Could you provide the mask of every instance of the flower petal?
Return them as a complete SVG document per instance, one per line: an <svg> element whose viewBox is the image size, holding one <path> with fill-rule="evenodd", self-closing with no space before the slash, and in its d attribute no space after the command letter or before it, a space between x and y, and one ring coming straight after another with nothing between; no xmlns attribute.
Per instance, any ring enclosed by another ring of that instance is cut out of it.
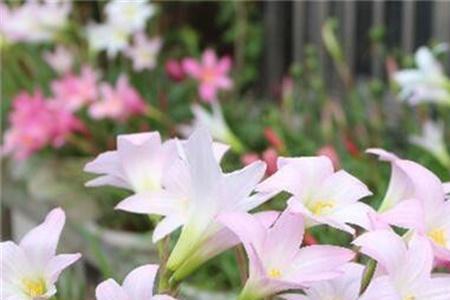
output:
<svg viewBox="0 0 450 300"><path fill-rule="evenodd" d="M140 266L129 273L124 280L122 287L126 291L128 296L130 300L133 299L139 300L152 299L153 291L153 287L156 276L158 269L159 265L153 265L149 264L149 265Z"/></svg>
<svg viewBox="0 0 450 300"><path fill-rule="evenodd" d="M108 279L97 286L95 293L96 293L96 299L99 300L130 300L129 295L127 295L125 291L117 282L112 279Z"/></svg>
<svg viewBox="0 0 450 300"><path fill-rule="evenodd" d="M79 253L75 253L77 254L61 254L53 257L49 262L49 263L46 268L46 274L48 274L51 283L54 284L57 280L63 270L81 258L81 254Z"/></svg>
<svg viewBox="0 0 450 300"><path fill-rule="evenodd" d="M183 225L185 221L181 216L175 215L171 215L167 216L157 224L152 237L153 243L156 243Z"/></svg>

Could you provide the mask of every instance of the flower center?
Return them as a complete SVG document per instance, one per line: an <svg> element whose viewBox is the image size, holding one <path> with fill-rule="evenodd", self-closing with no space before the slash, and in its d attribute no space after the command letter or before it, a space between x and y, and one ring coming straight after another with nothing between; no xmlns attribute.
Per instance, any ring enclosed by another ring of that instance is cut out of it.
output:
<svg viewBox="0 0 450 300"><path fill-rule="evenodd" d="M202 77L203 81L207 83L209 83L213 82L216 76L215 71L212 69L205 69L203 72Z"/></svg>
<svg viewBox="0 0 450 300"><path fill-rule="evenodd" d="M36 297L44 295L46 292L46 285L44 280L43 279L39 279L35 280L25 278L25 279L21 280L24 288L25 295L26 294L31 297Z"/></svg>
<svg viewBox="0 0 450 300"><path fill-rule="evenodd" d="M440 246L445 247L447 246L447 242L445 234L445 232L443 229L437 228L438 229L434 229L428 232L428 237L435 243Z"/></svg>
<svg viewBox="0 0 450 300"><path fill-rule="evenodd" d="M320 200L313 203L309 206L311 212L315 215L324 215L329 213L335 206L335 202L333 201Z"/></svg>
<svg viewBox="0 0 450 300"><path fill-rule="evenodd" d="M414 300L417 298L415 297L410 295L405 297L404 296L403 300Z"/></svg>
<svg viewBox="0 0 450 300"><path fill-rule="evenodd" d="M269 268L268 275L271 278L277 279L275 278L280 278L281 276L281 271L279 269L275 268L271 268L270 270Z"/></svg>

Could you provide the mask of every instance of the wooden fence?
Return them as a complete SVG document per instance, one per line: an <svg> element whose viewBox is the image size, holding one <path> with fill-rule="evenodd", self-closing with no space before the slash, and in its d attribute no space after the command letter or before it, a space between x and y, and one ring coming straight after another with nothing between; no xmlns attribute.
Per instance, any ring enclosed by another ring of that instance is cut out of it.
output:
<svg viewBox="0 0 450 300"><path fill-rule="evenodd" d="M358 75L369 76L373 75L378 76L383 75L384 65L381 50L370 43L369 33L372 28L383 27L385 31L384 40L387 47L401 49L407 52L412 52L419 46L433 40L441 42L450 42L450 1L320 1L271 1L264 3L265 49L263 72L263 79L266 87L271 88L270 84L277 83L292 63L303 59L305 46L309 44L317 46L325 74L333 67L325 51L321 37L321 27L328 18L333 17L338 20L339 28L339 35L348 62L352 71Z"/></svg>

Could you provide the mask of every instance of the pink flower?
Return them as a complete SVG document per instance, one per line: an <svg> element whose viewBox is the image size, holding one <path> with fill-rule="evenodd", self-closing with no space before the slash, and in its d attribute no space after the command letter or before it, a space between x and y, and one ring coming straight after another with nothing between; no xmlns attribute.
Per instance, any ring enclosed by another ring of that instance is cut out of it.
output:
<svg viewBox="0 0 450 300"><path fill-rule="evenodd" d="M193 58L185 58L182 63L184 71L199 82L199 89L198 91L201 98L206 102L212 102L217 100L217 94L218 90L227 90L231 89L233 83L231 78L228 75L231 68L231 59L228 57L224 57L219 60L213 50L207 48L202 56L202 61L199 62Z"/></svg>
<svg viewBox="0 0 450 300"><path fill-rule="evenodd" d="M174 59L170 59L166 62L165 67L166 73L168 74L169 78L173 80L174 81L181 81L185 79L186 75L184 71L181 63Z"/></svg>
<svg viewBox="0 0 450 300"><path fill-rule="evenodd" d="M343 272L339 269L354 257L354 253L350 250L340 247L324 245L316 245L299 248L302 242L304 233L304 221L301 215L285 210L271 227L267 228L253 216L247 213L236 213L222 214L218 219L239 237L247 253L249 260L249 277L239 298L241 300L250 300L261 299L288 290L305 288L315 282L335 278Z"/></svg>
<svg viewBox="0 0 450 300"><path fill-rule="evenodd" d="M368 149L367 152L378 155L380 159L390 161L392 168L391 177L385 197L379 209L379 222L383 222L402 227L416 230L420 233L425 235L432 244L436 258L443 260L450 261L450 222L447 221L450 214L450 201L446 200L445 191L445 186L436 175L424 167L412 161L401 159L393 154L381 149Z"/></svg>
<svg viewBox="0 0 450 300"><path fill-rule="evenodd" d="M12 111L9 117L10 127L5 133L5 142L2 151L3 155L13 153L16 159L25 159L33 153L49 145L56 147L61 147L67 136L73 132L81 130L83 125L72 113L62 108L53 101L46 101L40 92L37 92L33 95L29 95L25 91L16 97L13 101Z"/></svg>
<svg viewBox="0 0 450 300"><path fill-rule="evenodd" d="M133 62L133 69L136 71L141 71L145 69L149 69L150 70L156 67L157 60L157 56L162 46L162 40L158 37L152 39L148 39L144 32L139 32L134 35L133 40L133 46L129 46L125 49L125 53Z"/></svg>
<svg viewBox="0 0 450 300"><path fill-rule="evenodd" d="M27 233L18 245L11 241L0 242L1 260L1 269L0 285L1 299L7 300L20 299L26 300L47 299L51 298L56 292L55 284L62 271L80 258L81 254L62 254L56 255L56 249L65 221L65 214L62 209L58 208L51 211L47 216L45 221Z"/></svg>
<svg viewBox="0 0 450 300"><path fill-rule="evenodd" d="M447 299L450 294L450 278L444 274L431 274L433 261L433 253L429 243L424 237L418 235L414 235L408 244L391 230L380 230L364 234L356 239L353 243L361 248L360 251L376 260L379 266L378 276L373 279L365 292L359 300L397 299L432 300L442 300Z"/></svg>
<svg viewBox="0 0 450 300"><path fill-rule="evenodd" d="M325 224L348 232L352 234L356 231L346 223L358 225L366 229L370 227L369 213L374 212L371 207L358 200L371 194L366 185L345 171L342 170L335 172L331 160L327 157L321 156L319 157L278 158L278 171L258 186L257 190L264 192L277 192L286 191L293 195L289 200L288 204L293 211L303 214L306 218L306 223L308 227L314 226L320 224Z"/></svg>
<svg viewBox="0 0 450 300"><path fill-rule="evenodd" d="M118 80L115 87L113 87L106 83L102 84L100 88L101 95L101 99L91 104L89 111L90 116L95 119L102 119L107 118L123 122L133 115L144 115L147 107L144 101L136 89L129 85L128 79L126 75L121 75Z"/></svg>
<svg viewBox="0 0 450 300"><path fill-rule="evenodd" d="M48 51L43 54L43 57L46 62L57 72L61 74L63 74L69 72L73 66L74 58L72 54L68 49L61 45L58 45L54 51L55 52L50 52Z"/></svg>
<svg viewBox="0 0 450 300"><path fill-rule="evenodd" d="M176 300L168 295L153 295L153 287L158 269L158 265L145 265L135 269L128 274L124 280L122 287L114 279L108 279L97 286L96 291L96 299L99 300Z"/></svg>
<svg viewBox="0 0 450 300"><path fill-rule="evenodd" d="M60 79L52 82L51 87L54 99L59 102L70 111L76 111L78 110L87 104L92 102L98 97L97 84L97 74L90 67L86 66L82 70L79 76L69 73L65 75Z"/></svg>

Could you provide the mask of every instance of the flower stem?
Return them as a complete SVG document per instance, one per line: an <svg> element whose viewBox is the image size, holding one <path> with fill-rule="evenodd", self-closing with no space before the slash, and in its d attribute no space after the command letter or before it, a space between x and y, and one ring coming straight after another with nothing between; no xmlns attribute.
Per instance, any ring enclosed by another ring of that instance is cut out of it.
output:
<svg viewBox="0 0 450 300"><path fill-rule="evenodd" d="M375 260L371 259L370 259L367 264L366 268L364 272L361 284L360 293L361 294L366 290L370 282L373 277L377 263Z"/></svg>

